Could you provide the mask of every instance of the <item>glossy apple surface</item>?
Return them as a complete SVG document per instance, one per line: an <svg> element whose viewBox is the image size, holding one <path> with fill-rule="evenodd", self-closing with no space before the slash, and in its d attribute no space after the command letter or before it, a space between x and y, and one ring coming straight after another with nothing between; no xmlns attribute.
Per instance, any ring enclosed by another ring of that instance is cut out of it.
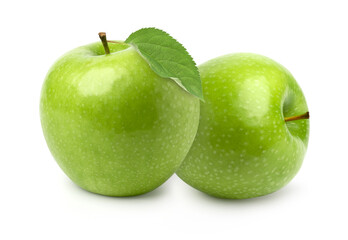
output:
<svg viewBox="0 0 348 240"><path fill-rule="evenodd" d="M112 196L127 196L136 195L148 192L156 188L169 178L179 166L186 155L193 141L197 130L199 118L199 99L182 90L173 80L160 77L150 69L149 65L137 52L134 48L126 44L109 44L111 54L105 55L101 42L78 48L66 54L55 63L48 73L42 88L40 106L41 121L44 135L50 150L56 161L69 178L82 188L95 193Z"/></svg>
<svg viewBox="0 0 348 240"><path fill-rule="evenodd" d="M177 172L179 177L194 188L214 196L224 198L251 198L271 193L279 189L288 183L300 169L307 147L309 132L309 120L307 119L285 122L283 118L300 115L308 111L305 98L299 86L289 71L275 61L260 55L244 53L221 56L202 64L199 68L203 86L205 103L201 103L200 123L197 135L190 151Z"/></svg>

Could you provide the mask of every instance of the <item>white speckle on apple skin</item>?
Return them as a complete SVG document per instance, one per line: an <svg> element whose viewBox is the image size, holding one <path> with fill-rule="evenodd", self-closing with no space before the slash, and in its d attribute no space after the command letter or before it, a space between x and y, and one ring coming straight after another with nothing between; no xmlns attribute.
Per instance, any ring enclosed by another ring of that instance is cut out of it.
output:
<svg viewBox="0 0 348 240"><path fill-rule="evenodd" d="M301 114L308 110L303 94L295 80L287 70L279 64L268 58L254 54L232 54L211 60L199 67L201 75L205 99L201 106L200 125L194 142L185 160L176 174L187 183L197 189L213 196L224 198L248 198L260 196L276 191L288 183L299 170L306 151L309 133L309 120L302 120L284 123L284 116L293 116Z"/></svg>

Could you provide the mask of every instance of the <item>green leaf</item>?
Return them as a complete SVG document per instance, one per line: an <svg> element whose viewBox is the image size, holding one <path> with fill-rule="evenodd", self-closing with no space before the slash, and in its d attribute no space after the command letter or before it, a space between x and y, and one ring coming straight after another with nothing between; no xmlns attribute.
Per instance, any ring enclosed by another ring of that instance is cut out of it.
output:
<svg viewBox="0 0 348 240"><path fill-rule="evenodd" d="M133 33L127 38L125 42L134 46L137 50L149 64L152 69L160 76L166 78L170 78L176 82L181 87L185 90L203 100L203 95L201 81L198 69L192 58L183 46L183 45L178 42L167 33L161 30L154 28L143 28Z"/></svg>

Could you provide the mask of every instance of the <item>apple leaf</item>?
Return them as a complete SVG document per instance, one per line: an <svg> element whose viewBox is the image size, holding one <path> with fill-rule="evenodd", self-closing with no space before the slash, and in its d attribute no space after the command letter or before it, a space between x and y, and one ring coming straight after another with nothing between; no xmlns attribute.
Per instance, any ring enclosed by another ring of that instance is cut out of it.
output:
<svg viewBox="0 0 348 240"><path fill-rule="evenodd" d="M133 33L127 38L125 42L134 46L144 59L148 62L150 66L159 76L172 79L181 87L188 92L196 96L203 101L203 95L201 81L198 69L194 61L182 44L181 44L167 33L161 30L154 28L143 28Z"/></svg>

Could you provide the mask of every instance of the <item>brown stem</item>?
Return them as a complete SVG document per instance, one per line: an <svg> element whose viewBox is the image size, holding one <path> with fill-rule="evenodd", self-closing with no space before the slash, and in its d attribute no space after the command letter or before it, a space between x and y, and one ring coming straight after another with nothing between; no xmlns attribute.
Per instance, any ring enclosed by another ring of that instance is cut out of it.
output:
<svg viewBox="0 0 348 240"><path fill-rule="evenodd" d="M310 115L309 116L309 112L307 112L301 115L289 117L286 117L284 118L285 122L297 120L304 119L309 119Z"/></svg>
<svg viewBox="0 0 348 240"><path fill-rule="evenodd" d="M105 54L110 54L110 50L108 45L106 37L106 33L104 32L99 32L99 34L98 34L102 42L105 52Z"/></svg>

